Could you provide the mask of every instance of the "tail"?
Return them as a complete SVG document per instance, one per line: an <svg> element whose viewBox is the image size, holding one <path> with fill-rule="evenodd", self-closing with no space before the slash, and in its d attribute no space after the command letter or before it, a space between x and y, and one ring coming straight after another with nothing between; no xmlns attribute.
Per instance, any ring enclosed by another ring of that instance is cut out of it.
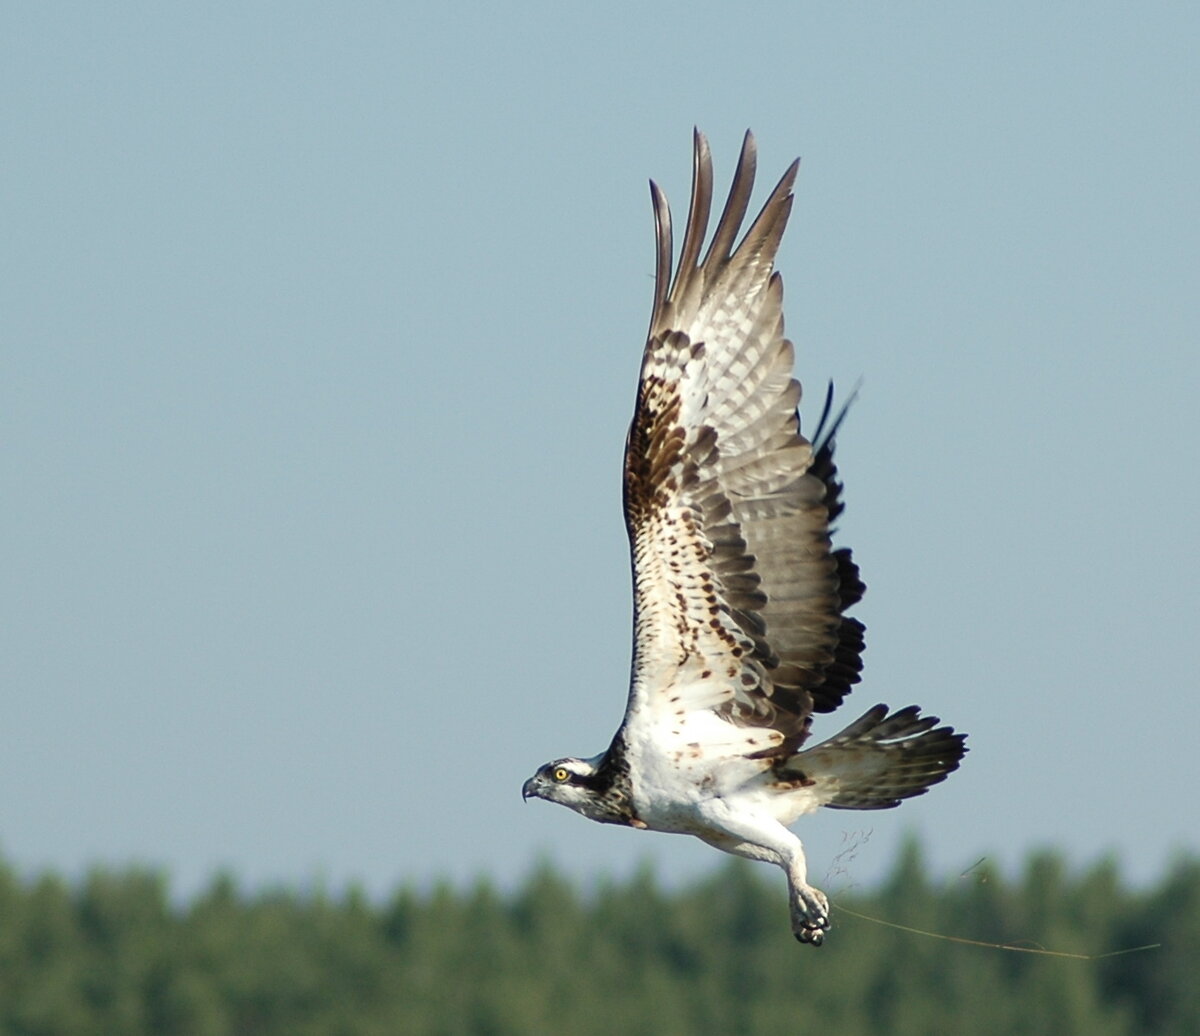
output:
<svg viewBox="0 0 1200 1036"><path fill-rule="evenodd" d="M888 716L888 707L880 703L834 737L794 756L781 769L780 776L797 775L813 788L823 805L844 809L882 809L897 806L903 799L922 794L957 769L966 750L964 734L956 733L950 726L935 726L941 721L935 716L921 717L917 706L909 706Z"/></svg>

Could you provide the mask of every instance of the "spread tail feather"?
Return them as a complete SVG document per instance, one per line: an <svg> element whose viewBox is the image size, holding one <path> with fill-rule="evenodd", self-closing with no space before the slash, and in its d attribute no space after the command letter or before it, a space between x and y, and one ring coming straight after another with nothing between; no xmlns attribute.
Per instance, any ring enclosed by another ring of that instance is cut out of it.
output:
<svg viewBox="0 0 1200 1036"><path fill-rule="evenodd" d="M813 784L823 804L836 809L882 809L897 806L903 799L920 795L956 769L966 751L964 734L957 733L949 726L938 727L938 717L920 715L918 707L912 705L889 715L888 707L880 703L835 736L792 757L781 770L780 776L797 774Z"/></svg>

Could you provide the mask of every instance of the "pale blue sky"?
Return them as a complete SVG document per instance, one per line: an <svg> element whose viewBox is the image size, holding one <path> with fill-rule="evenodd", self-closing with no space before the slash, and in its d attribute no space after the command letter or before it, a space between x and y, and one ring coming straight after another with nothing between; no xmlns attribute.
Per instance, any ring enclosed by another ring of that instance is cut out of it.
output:
<svg viewBox="0 0 1200 1036"><path fill-rule="evenodd" d="M939 868L964 867L985 853L1009 867L1031 847L1053 843L1081 864L1113 849L1134 877L1155 877L1176 847L1196 849L1200 549L1197 544L1200 281L1200 9L1191 4L454 4L417 12L402 4L10 5L0 20L4 227L0 240L1 575L0 851L24 869L138 861L164 866L186 892L226 865L252 883L362 880L379 892L403 878L521 876L541 852L579 876L625 872L650 856L665 874L694 875L718 859L700 843L592 825L558 807L520 803L520 782L544 759L604 749L622 713L628 666L629 579L619 503L619 462L651 296L653 255L647 176L685 205L693 124L708 132L725 183L746 126L759 136L763 194L795 155L803 156L793 221L781 253L788 323L810 399L865 378L839 447L848 505L842 528L866 575L867 673L840 722L877 701L920 704L970 733L972 752L954 779L896 812L827 814L801 825L820 880L845 840L872 834L831 888L879 876L905 830L919 831Z"/></svg>

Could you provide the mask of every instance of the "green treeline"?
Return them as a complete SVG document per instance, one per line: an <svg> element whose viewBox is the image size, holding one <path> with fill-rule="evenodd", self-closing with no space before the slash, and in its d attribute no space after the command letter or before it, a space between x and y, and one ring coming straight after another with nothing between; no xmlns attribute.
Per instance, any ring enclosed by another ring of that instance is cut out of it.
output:
<svg viewBox="0 0 1200 1036"><path fill-rule="evenodd" d="M78 1034L470 1034L748 1033L1031 1034L1199 1033L1200 1029L1200 860L1180 859L1154 888L1131 890L1108 862L1075 874L1052 852L1031 857L1018 881L1005 880L985 863L949 880L932 880L911 844L880 888L834 893L834 929L823 948L800 947L790 936L780 876L774 870L733 861L698 883L666 892L650 872L582 894L550 867L540 867L515 891L503 894L482 882L471 888L402 889L382 904L357 893L242 892L225 876L186 906L173 905L163 879L149 871L96 871L75 887L51 875L25 881L0 864L0 1033L63 1036ZM857 919L847 909L914 928L962 937L1092 955L1160 942L1160 948L1094 960L1040 956L950 942Z"/></svg>

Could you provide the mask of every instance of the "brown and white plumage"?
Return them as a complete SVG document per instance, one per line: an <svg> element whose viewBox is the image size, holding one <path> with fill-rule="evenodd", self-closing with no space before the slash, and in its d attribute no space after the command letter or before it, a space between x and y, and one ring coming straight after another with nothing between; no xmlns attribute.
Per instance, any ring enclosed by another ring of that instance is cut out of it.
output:
<svg viewBox="0 0 1200 1036"><path fill-rule="evenodd" d="M842 508L832 449L838 424L827 397L814 442L800 434L793 345L783 336L782 282L773 262L790 213L797 163L792 163L740 241L755 175L755 145L747 132L731 192L702 259L712 200L712 164L706 139L696 132L691 204L677 268L672 277L672 221L664 194L651 184L657 227L657 265L654 304L625 460L624 500L634 573L635 620L633 670L624 720L607 752L588 760L564 758L540 768L523 793L560 802L593 819L696 835L724 850L779 864L789 876L794 931L800 940L819 944L829 923L825 897L807 883L802 846L786 826L817 807L883 808L922 792L957 768L965 738L911 707L892 714L878 705L833 738L803 752L813 714L834 711L860 676L863 626L844 613L864 592L849 551L831 547L831 524Z"/></svg>

